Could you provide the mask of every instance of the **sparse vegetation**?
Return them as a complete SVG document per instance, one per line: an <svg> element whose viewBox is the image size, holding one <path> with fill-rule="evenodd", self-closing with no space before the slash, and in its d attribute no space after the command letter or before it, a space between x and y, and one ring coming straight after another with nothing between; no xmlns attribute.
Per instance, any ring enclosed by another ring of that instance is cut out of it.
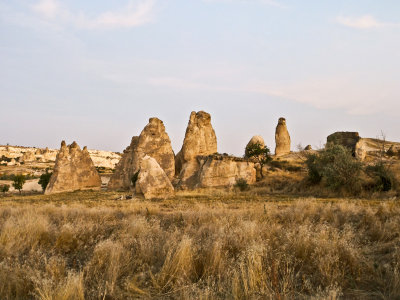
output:
<svg viewBox="0 0 400 300"><path fill-rule="evenodd" d="M306 164L308 172L308 180L314 184L322 183L329 188L335 191L345 191L354 194L361 192L361 178L362 164L353 157L351 151L347 148L341 145L329 144L327 148L316 154L307 154Z"/></svg>
<svg viewBox="0 0 400 300"><path fill-rule="evenodd" d="M48 169L46 169L46 172L41 175L38 182L41 186L43 191L45 191L46 188L50 180L52 173L48 172Z"/></svg>
<svg viewBox="0 0 400 300"><path fill-rule="evenodd" d="M235 187L239 189L239 190L243 192L244 191L249 190L250 187L246 179L242 178L237 178L239 179L236 179Z"/></svg>
<svg viewBox="0 0 400 300"><path fill-rule="evenodd" d="M382 192L381 191L385 192L389 191L396 186L397 182L396 183L396 178L394 174L390 168L390 165L386 164L381 161L378 162L372 165L366 167L366 171L367 175L371 177L374 181L373 188L374 191Z"/></svg>
<svg viewBox="0 0 400 300"><path fill-rule="evenodd" d="M10 185L6 184L2 185L0 185L0 188L1 190L4 194L8 192L10 187Z"/></svg>
<svg viewBox="0 0 400 300"><path fill-rule="evenodd" d="M400 209L396 201L383 202L303 199L284 201L274 198L254 196L250 191L242 194L225 194L221 192L210 195L198 193L177 195L177 199L163 202L107 200L117 195L86 192L48 196L43 195L15 198L4 198L0 205L0 299L122 299L152 298L163 299L348 299L396 299L400 297ZM246 201L251 196L252 202Z"/></svg>
<svg viewBox="0 0 400 300"><path fill-rule="evenodd" d="M260 166L260 173L262 179L264 177L263 172L263 168L266 164L272 160L270 153L270 149L266 146L263 146L259 143L254 143L256 144L251 144L246 147L245 152L245 157L254 159Z"/></svg>
<svg viewBox="0 0 400 300"><path fill-rule="evenodd" d="M17 175L16 174L13 180L13 187L21 193L22 188L26 181L26 179L25 175L21 174Z"/></svg>

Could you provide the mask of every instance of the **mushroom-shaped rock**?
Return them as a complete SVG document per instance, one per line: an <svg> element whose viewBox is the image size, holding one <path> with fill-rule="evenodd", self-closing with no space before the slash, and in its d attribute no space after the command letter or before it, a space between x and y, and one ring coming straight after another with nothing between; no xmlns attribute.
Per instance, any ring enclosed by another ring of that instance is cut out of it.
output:
<svg viewBox="0 0 400 300"><path fill-rule="evenodd" d="M284 118L280 118L278 122L278 124L276 128L275 138L276 146L275 151L275 155L278 156L284 155L290 153L290 146L291 142L289 133L287 129L286 123L286 119Z"/></svg>
<svg viewBox="0 0 400 300"><path fill-rule="evenodd" d="M155 159L147 155L141 159L140 165L140 169L137 181L136 182L136 193L140 193L144 195L145 199L165 199L170 197L174 195L174 189L169 179L164 170L163 170Z"/></svg>
<svg viewBox="0 0 400 300"><path fill-rule="evenodd" d="M75 142L68 147L63 140L60 150L57 155L54 169L49 182L45 191L45 194L50 194L70 191L92 189L101 189L101 179L86 148L82 151Z"/></svg>
<svg viewBox="0 0 400 300"><path fill-rule="evenodd" d="M188 123L182 148L176 157L176 172L179 176L180 181L178 185L183 188L188 187L193 187L196 183L196 174L199 169L199 163L196 156L205 156L213 154L217 152L217 140L215 132L211 124L211 115L203 111L198 112L191 112L190 118Z"/></svg>

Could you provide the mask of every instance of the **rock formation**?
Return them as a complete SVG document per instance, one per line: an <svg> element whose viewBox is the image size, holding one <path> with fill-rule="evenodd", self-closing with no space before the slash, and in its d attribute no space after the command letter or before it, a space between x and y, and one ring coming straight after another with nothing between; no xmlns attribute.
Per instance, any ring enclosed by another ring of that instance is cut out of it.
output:
<svg viewBox="0 0 400 300"><path fill-rule="evenodd" d="M34 153L35 152L27 151L29 152L25 152L22 157L21 157L19 161L22 162L32 162L36 161L36 157Z"/></svg>
<svg viewBox="0 0 400 300"><path fill-rule="evenodd" d="M304 151L308 151L312 150L312 146L311 145L307 145L304 149Z"/></svg>
<svg viewBox="0 0 400 300"><path fill-rule="evenodd" d="M145 199L165 199L170 197L174 195L174 189L169 179L164 170L163 170L155 159L147 155L141 158L140 165L140 170L136 184L136 193L140 193L144 195Z"/></svg>
<svg viewBox="0 0 400 300"><path fill-rule="evenodd" d="M256 182L256 171L254 162L243 158L218 155L210 155L208 156L199 156L198 158L200 167L197 175L198 177L196 187L200 187L204 188L209 187L216 187L234 185L237 179L245 179L249 185Z"/></svg>
<svg viewBox="0 0 400 300"><path fill-rule="evenodd" d="M73 142L70 146L66 146L65 141L62 141L60 150L57 155L54 170L44 194L50 194L70 191L90 189L100 189L101 185L101 179L91 159L86 147L81 150L77 143Z"/></svg>
<svg viewBox="0 0 400 300"><path fill-rule="evenodd" d="M110 189L125 189L131 187L131 179L135 172L133 161L134 159L134 150L137 146L139 138L138 136L133 136L131 142L131 143L123 152L123 154L118 164L116 165L114 174L111 177L107 187Z"/></svg>
<svg viewBox="0 0 400 300"><path fill-rule="evenodd" d="M178 185L182 188L191 187L197 183L195 178L200 166L196 156L204 156L216 153L217 151L217 140L215 132L211 124L211 115L203 111L198 112L192 112L190 116L189 122L187 127L183 144L181 151L176 155L176 172L179 176L180 180Z"/></svg>
<svg viewBox="0 0 400 300"><path fill-rule="evenodd" d="M327 137L327 144L335 144L344 146L352 150L354 154L356 145L361 139L361 138L358 132L335 132Z"/></svg>
<svg viewBox="0 0 400 300"><path fill-rule="evenodd" d="M284 155L290 153L290 144L291 142L289 133L287 129L286 122L285 118L280 118L278 122L278 124L276 128L275 138L276 146L275 151L275 155L278 156Z"/></svg>
<svg viewBox="0 0 400 300"><path fill-rule="evenodd" d="M175 172L175 156L172 148L170 139L165 130L165 127L162 121L157 118L150 118L148 123L141 133L139 137L133 137L130 146L125 150L121 159L116 168L115 172L111 178L108 187L111 189L129 189L131 185L131 179L134 174L140 170L140 161L147 155L155 159L171 181L173 179Z"/></svg>

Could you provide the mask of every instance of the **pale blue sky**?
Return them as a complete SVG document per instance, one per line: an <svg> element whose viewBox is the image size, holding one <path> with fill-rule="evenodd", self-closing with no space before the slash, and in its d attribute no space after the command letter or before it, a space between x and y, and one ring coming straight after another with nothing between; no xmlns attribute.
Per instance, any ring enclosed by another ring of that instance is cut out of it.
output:
<svg viewBox="0 0 400 300"><path fill-rule="evenodd" d="M357 1L223 0L145 0L141 1L15 0L1 0L0 5L0 144L59 147L61 139L99 149L121 151L129 144L131 136L138 135L150 117L156 116L163 120L176 151L180 150L190 112L194 110L204 110L211 113L218 140L219 151L241 155L248 140L255 134L263 135L269 147L274 150L274 130L279 117L286 117L294 148L298 144L318 146L324 143L328 134L338 130L359 131L363 137L376 137L382 129L390 140L400 141L400 1Z"/></svg>

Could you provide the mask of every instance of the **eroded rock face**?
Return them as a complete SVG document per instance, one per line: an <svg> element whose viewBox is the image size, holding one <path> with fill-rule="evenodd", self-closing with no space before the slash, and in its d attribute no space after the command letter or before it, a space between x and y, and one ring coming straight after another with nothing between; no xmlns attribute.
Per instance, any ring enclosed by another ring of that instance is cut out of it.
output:
<svg viewBox="0 0 400 300"><path fill-rule="evenodd" d="M174 189L169 179L164 170L163 170L155 159L147 155L141 158L140 166L140 170L138 178L136 182L136 193L140 193L144 195L145 199L165 199L174 196Z"/></svg>
<svg viewBox="0 0 400 300"><path fill-rule="evenodd" d="M353 150L353 152L354 152L356 145L361 139L361 138L358 132L335 132L327 137L327 144L331 143L344 146Z"/></svg>
<svg viewBox="0 0 400 300"><path fill-rule="evenodd" d="M275 153L276 156L281 156L290 153L290 146L291 142L289 133L287 129L286 122L285 118L280 118L278 122L278 124L276 128L275 139L276 144Z"/></svg>
<svg viewBox="0 0 400 300"><path fill-rule="evenodd" d="M140 163L141 159L147 155L155 159L171 181L175 174L175 156L172 148L170 139L168 135L165 130L165 126L161 120L157 118L150 118L148 123L141 133L139 137L137 145L134 150L134 158L133 162L135 171L140 169Z"/></svg>
<svg viewBox="0 0 400 300"><path fill-rule="evenodd" d="M114 174L111 177L107 187L110 189L128 189L131 185L131 179L135 172L133 161L134 159L134 150L137 146L139 138L138 136L133 136L131 142L131 143L123 152L123 154L118 164L116 165Z"/></svg>
<svg viewBox="0 0 400 300"><path fill-rule="evenodd" d="M189 122L187 127L183 144L181 151L176 155L176 171L179 176L180 180L178 185L182 188L193 187L196 183L196 174L199 169L199 163L196 156L203 156L213 154L217 152L217 140L215 132L211 124L211 115L203 111L198 112L192 112L190 116Z"/></svg>
<svg viewBox="0 0 400 300"><path fill-rule="evenodd" d="M26 151L20 159L20 162L31 162L36 161L36 157L34 152L32 152L28 151L27 153Z"/></svg>
<svg viewBox="0 0 400 300"><path fill-rule="evenodd" d="M64 140L61 144L61 148L57 155L54 169L48 185L45 191L45 194L50 194L70 191L90 189L100 189L101 185L101 179L85 146L82 151L75 141L69 146L67 146Z"/></svg>
<svg viewBox="0 0 400 300"><path fill-rule="evenodd" d="M198 182L196 186L202 188L213 187L230 186L235 184L237 179L245 179L249 185L256 182L256 171L254 162L241 158L217 155L211 155L209 156L204 156L198 157L200 168L198 174Z"/></svg>
<svg viewBox="0 0 400 300"><path fill-rule="evenodd" d="M131 179L134 174L140 170L140 161L147 155L155 159L171 181L173 179L175 172L175 156L172 148L170 139L165 130L165 127L162 121L157 118L150 118L148 123L142 131L139 137L133 137L130 146L126 148L120 161L116 167L115 172L111 178L107 188L112 189L129 189L131 186Z"/></svg>

